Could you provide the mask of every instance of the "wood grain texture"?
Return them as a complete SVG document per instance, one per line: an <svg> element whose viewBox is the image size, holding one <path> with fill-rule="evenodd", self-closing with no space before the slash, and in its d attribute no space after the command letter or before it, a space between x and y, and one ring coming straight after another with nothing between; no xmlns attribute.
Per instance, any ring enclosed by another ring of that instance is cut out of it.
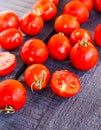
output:
<svg viewBox="0 0 101 130"><path fill-rule="evenodd" d="M48 84L47 89L44 90L39 92L34 92L32 93L26 85L23 79L23 72L21 75L18 80L22 82L26 88L28 97L27 98L27 102L23 109L22 109L18 112L12 115L6 115L1 113L0 116L0 130L101 130L101 77L100 79L101 73L101 48L97 47L97 48L99 52L99 61L97 65L92 69L88 71L85 72L79 71L73 68L69 60L64 61L62 62L56 61L50 57L49 58L45 63L46 66L50 69L51 73L58 69L67 69L76 74L77 74L81 81L81 90L77 96L68 99L64 99L57 96L52 92L49 85ZM6 10L10 10L14 11L19 15L17 16L22 17L26 12L30 11L30 10L35 2L35 0L22 0L24 1L18 0L5 0L1 0L0 3L0 11ZM85 23L80 26L87 29L92 33L93 36L94 30L97 24L101 23L101 14L96 12L94 9L90 12L90 15L89 20ZM43 29L41 33L37 36L36 37L41 39L44 40L48 37L53 30L53 27L55 18L50 22L45 23L44 29ZM20 47L14 51L12 51L17 57L17 64L16 68L13 73L9 75L4 77L0 77L0 81L2 81L9 78L14 78L16 74L23 64L19 55L19 53ZM62 13L62 10L64 6L69 0L60 0L60 2L58 6L58 12L57 16ZM32 38L33 37L25 36L24 34L24 40L22 44L28 39ZM4 51L6 50L4 50L0 48L0 52Z"/></svg>

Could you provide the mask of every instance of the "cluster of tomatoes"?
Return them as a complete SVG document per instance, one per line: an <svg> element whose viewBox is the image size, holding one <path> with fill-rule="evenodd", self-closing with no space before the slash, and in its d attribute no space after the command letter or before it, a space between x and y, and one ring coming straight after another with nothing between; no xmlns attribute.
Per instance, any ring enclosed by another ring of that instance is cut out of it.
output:
<svg viewBox="0 0 101 130"><path fill-rule="evenodd" d="M98 52L96 48L93 43L93 38L91 33L87 30L79 27L88 20L90 11L94 7L97 11L101 12L101 3L97 0L72 0L67 3L63 9L63 14L59 15L56 19L54 25L54 29L57 33L52 36L49 39L47 44L40 39L32 38L26 41L22 46L20 50L20 55L23 62L28 65L27 69L25 71L24 75L24 79L27 85L32 91L37 90L41 90L45 88L50 81L50 86L53 92L59 96L66 98L71 97L75 95L79 92L80 88L80 81L78 77L73 73L67 70L57 70L51 75L49 70L43 63L48 59L49 55L56 60L62 61L68 59L70 59L72 65L79 70L87 71L92 68L97 64L98 60ZM31 12L29 12L26 14L19 20L18 16L13 12L9 12L7 11L0 13L0 47L8 51L0 52L0 76L4 76L10 74L14 69L16 65L16 56L10 53L10 51L15 49L19 47L23 41L23 37L22 32L28 35L34 36L40 33L44 26L44 22L48 22L56 16L57 10L57 6L60 0L38 0L35 4ZM0 112L12 113L22 108L26 102L27 95L26 90L22 83L16 80L10 79L0 82ZM100 37L101 29L101 23L94 29L94 37L95 43L99 46L101 46L101 41Z"/></svg>

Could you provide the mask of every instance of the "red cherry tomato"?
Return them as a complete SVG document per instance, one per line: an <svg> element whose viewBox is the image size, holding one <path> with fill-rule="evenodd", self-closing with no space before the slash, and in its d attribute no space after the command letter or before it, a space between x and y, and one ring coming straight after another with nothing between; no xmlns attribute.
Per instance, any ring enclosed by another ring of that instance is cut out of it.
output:
<svg viewBox="0 0 101 130"><path fill-rule="evenodd" d="M64 34L60 33L58 34L56 34L51 37L48 42L48 46L50 55L57 60L63 60L67 59L67 58L69 55L71 49L71 45L69 40Z"/></svg>
<svg viewBox="0 0 101 130"><path fill-rule="evenodd" d="M35 63L43 63L48 59L48 55L49 53L48 48L44 42L42 40L33 38L34 39L27 40L24 44L21 49L21 54L20 52L21 56L21 57L23 61L23 62L29 65Z"/></svg>
<svg viewBox="0 0 101 130"><path fill-rule="evenodd" d="M29 88L31 88L32 92L34 90L41 90L45 88L46 88L50 78L50 73L49 69L45 66L41 64L32 64L34 65L30 65L25 71L24 77L25 81Z"/></svg>
<svg viewBox="0 0 101 130"><path fill-rule="evenodd" d="M21 18L20 23L20 28L25 34L30 35L35 35L39 34L42 30L44 25L43 21L41 17L31 12L30 12L26 14Z"/></svg>
<svg viewBox="0 0 101 130"><path fill-rule="evenodd" d="M98 51L95 46L91 43L89 42L81 41L77 43L72 47L70 54L70 59L73 66L79 70L81 70L85 71L91 69L97 64L98 60Z"/></svg>
<svg viewBox="0 0 101 130"><path fill-rule="evenodd" d="M80 41L82 41L82 40L87 42L91 42L92 44L93 40L92 35L88 30L81 28L75 30L71 33L70 37L70 41L72 45L74 45Z"/></svg>
<svg viewBox="0 0 101 130"><path fill-rule="evenodd" d="M19 19L17 15L13 12L9 11L4 11L0 13L0 32L8 28L18 28L19 24Z"/></svg>
<svg viewBox="0 0 101 130"><path fill-rule="evenodd" d="M101 12L101 0L94 0L94 8L97 10L95 11Z"/></svg>
<svg viewBox="0 0 101 130"><path fill-rule="evenodd" d="M75 95L79 92L80 88L80 81L78 77L74 73L70 72L67 70L57 70L59 71L55 71L52 75L52 77L50 83L51 88L54 93L61 97L62 97L66 98L71 97Z"/></svg>
<svg viewBox="0 0 101 130"><path fill-rule="evenodd" d="M4 112L10 114L8 113L13 113L19 110L24 106L26 102L26 98L27 96L26 91L24 87L19 81L11 79L7 79L9 80L5 80L1 82L0 83L0 112Z"/></svg>
<svg viewBox="0 0 101 130"><path fill-rule="evenodd" d="M62 14L56 18L55 22L54 27L57 32L61 32L65 34L66 35L70 35L74 30L79 28L80 26L79 22L78 21L74 16L67 14Z"/></svg>
<svg viewBox="0 0 101 130"><path fill-rule="evenodd" d="M87 21L89 17L89 12L87 8L82 2L78 1L74 1L76 0L72 1L71 1L66 4L63 10L64 14L70 14L74 16L78 19L79 23L81 24Z"/></svg>
<svg viewBox="0 0 101 130"><path fill-rule="evenodd" d="M94 0L77 0L83 3L88 9L90 12L91 10L92 9L94 4Z"/></svg>
<svg viewBox="0 0 101 130"><path fill-rule="evenodd" d="M33 13L35 13L37 15L41 16L44 22L45 20L45 22L49 21L55 17L57 12L57 9L54 3L49 1L44 0L40 0L34 5L33 9Z"/></svg>
<svg viewBox="0 0 101 130"><path fill-rule="evenodd" d="M10 74L14 69L16 65L16 59L15 55L8 52L0 52L0 76L4 76Z"/></svg>
<svg viewBox="0 0 101 130"><path fill-rule="evenodd" d="M101 47L101 24L98 24L95 29L94 32L94 36L95 44Z"/></svg>
<svg viewBox="0 0 101 130"><path fill-rule="evenodd" d="M22 34L18 29L14 28L9 28L5 30L0 33L0 41L1 47L7 50L13 50L20 46L20 44L21 44L23 39Z"/></svg>

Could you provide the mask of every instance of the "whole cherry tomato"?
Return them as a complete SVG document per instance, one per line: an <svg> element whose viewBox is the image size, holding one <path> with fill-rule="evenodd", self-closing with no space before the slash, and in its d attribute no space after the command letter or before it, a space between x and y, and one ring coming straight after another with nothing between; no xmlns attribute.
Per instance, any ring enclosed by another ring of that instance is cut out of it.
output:
<svg viewBox="0 0 101 130"><path fill-rule="evenodd" d="M81 41L77 43L72 47L70 54L70 59L73 66L79 70L81 70L85 71L91 69L97 64L98 60L98 51L95 46L91 43L89 42Z"/></svg>
<svg viewBox="0 0 101 130"><path fill-rule="evenodd" d="M55 21L54 27L56 31L57 32L61 32L65 34L66 35L70 35L74 30L79 28L80 26L80 25L77 19L75 19L77 18L73 16L68 14L62 14L58 16Z"/></svg>
<svg viewBox="0 0 101 130"><path fill-rule="evenodd" d="M11 79L7 79L9 80L5 80L1 82L0 83L0 112L9 113L7 114L12 113L13 113L21 109L25 105L27 96L26 91L26 89L24 87L19 81Z"/></svg>
<svg viewBox="0 0 101 130"><path fill-rule="evenodd" d="M66 14L70 14L74 16L78 19L79 23L81 24L87 21L89 17L89 12L87 8L82 2L73 0L73 1L68 2L64 7L63 11L65 15Z"/></svg>
<svg viewBox="0 0 101 130"><path fill-rule="evenodd" d="M57 60L63 60L67 59L67 58L69 55L71 48L71 44L68 38L62 33L59 33L54 35L49 39L48 44L49 52L52 57Z"/></svg>
<svg viewBox="0 0 101 130"><path fill-rule="evenodd" d="M94 0L94 8L97 10L95 11L101 12L101 0Z"/></svg>
<svg viewBox="0 0 101 130"><path fill-rule="evenodd" d="M17 15L13 12L9 11L4 11L0 13L0 32L8 28L18 28L19 24L19 19Z"/></svg>
<svg viewBox="0 0 101 130"><path fill-rule="evenodd" d="M37 2L36 3L33 8L33 13L35 13L37 15L41 16L44 22L45 20L45 22L49 21L55 17L57 12L57 9L54 3L49 1L44 0L40 0Z"/></svg>
<svg viewBox="0 0 101 130"><path fill-rule="evenodd" d="M11 52L0 52L0 76L4 76L10 74L14 69L16 65L16 59L15 55L10 53Z"/></svg>
<svg viewBox="0 0 101 130"><path fill-rule="evenodd" d="M71 97L75 95L79 92L80 88L80 81L76 74L73 73L67 70L59 70L55 71L52 75L51 81L50 82L50 86L53 92L57 95L61 97L67 98Z"/></svg>
<svg viewBox="0 0 101 130"><path fill-rule="evenodd" d="M44 24L42 18L39 16L31 12L29 12L23 16L20 21L20 28L25 34L30 35L36 35L40 33L43 28Z"/></svg>
<svg viewBox="0 0 101 130"><path fill-rule="evenodd" d="M74 45L80 41L82 40L87 42L91 42L92 44L93 40L92 35L88 30L81 28L75 30L71 33L70 37L70 41L72 45Z"/></svg>
<svg viewBox="0 0 101 130"><path fill-rule="evenodd" d="M48 59L49 51L47 46L42 40L33 38L28 40L27 40L22 47L20 52L21 56L23 62L29 65L35 63L43 63Z"/></svg>
<svg viewBox="0 0 101 130"><path fill-rule="evenodd" d="M22 34L18 29L14 28L9 28L5 30L0 33L0 41L1 47L7 50L13 50L20 46L22 42L23 38Z"/></svg>
<svg viewBox="0 0 101 130"><path fill-rule="evenodd" d="M50 78L50 72L48 68L44 65L40 64L35 64L28 66L28 67L25 71L24 77L25 81L28 86L32 91L35 90L41 90L45 88L46 88Z"/></svg>
<svg viewBox="0 0 101 130"><path fill-rule="evenodd" d="M91 10L92 9L94 4L94 0L77 0L83 3L88 9L90 12Z"/></svg>
<svg viewBox="0 0 101 130"><path fill-rule="evenodd" d="M94 32L94 36L95 44L101 47L101 24L98 24L95 29Z"/></svg>

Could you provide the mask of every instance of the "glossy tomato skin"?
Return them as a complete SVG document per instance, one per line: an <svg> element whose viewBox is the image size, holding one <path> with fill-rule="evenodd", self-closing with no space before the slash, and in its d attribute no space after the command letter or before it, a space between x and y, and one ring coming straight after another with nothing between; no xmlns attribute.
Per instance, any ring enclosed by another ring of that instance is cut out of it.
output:
<svg viewBox="0 0 101 130"><path fill-rule="evenodd" d="M8 80L5 80L1 82L0 83L0 111L7 113L12 113L17 111L21 109L25 105L27 96L26 90L22 84L22 83L19 82L19 81L11 79L6 79Z"/></svg>
<svg viewBox="0 0 101 130"><path fill-rule="evenodd" d="M92 35L88 30L81 28L75 30L71 33L70 37L70 41L72 45L73 46L80 41L84 40L84 41L88 42L93 43L93 40Z"/></svg>
<svg viewBox="0 0 101 130"><path fill-rule="evenodd" d="M29 35L33 36L31 35L36 35L40 33L42 30L44 25L43 21L41 17L31 12L29 12L23 16L20 21L20 28L25 34Z"/></svg>
<svg viewBox="0 0 101 130"><path fill-rule="evenodd" d="M8 28L18 28L19 26L19 19L17 15L13 12L9 11L4 11L0 13L0 32Z"/></svg>
<svg viewBox="0 0 101 130"><path fill-rule="evenodd" d="M70 54L70 59L73 66L79 70L86 71L93 68L97 63L98 61L98 51L94 45L92 43L88 42L81 41L79 42L72 47Z"/></svg>
<svg viewBox="0 0 101 130"><path fill-rule="evenodd" d="M68 2L64 7L63 12L65 14L70 14L76 17L78 20L80 24L84 23L88 20L89 16L89 12L87 8L82 2L73 0L73 1Z"/></svg>
<svg viewBox="0 0 101 130"><path fill-rule="evenodd" d="M15 69L16 63L16 56L15 55L10 53L11 52L0 52L0 76L5 76L9 74Z"/></svg>
<svg viewBox="0 0 101 130"><path fill-rule="evenodd" d="M5 30L0 33L0 39L1 47L7 50L13 50L17 48L21 45L23 38L22 34L18 29L14 28L9 28Z"/></svg>
<svg viewBox="0 0 101 130"><path fill-rule="evenodd" d="M59 0L49 0L52 2L57 6L59 2Z"/></svg>
<svg viewBox="0 0 101 130"><path fill-rule="evenodd" d="M49 51L47 46L42 40L34 38L27 40L22 47L20 52L21 56L23 62L29 65L31 64L38 63L43 63L48 59Z"/></svg>
<svg viewBox="0 0 101 130"><path fill-rule="evenodd" d="M40 0L37 2L36 3L33 8L33 13L35 13L37 15L41 16L44 22L50 21L51 20L55 17L57 13L57 9L55 4L52 2L44 0Z"/></svg>
<svg viewBox="0 0 101 130"><path fill-rule="evenodd" d="M33 64L29 66L28 67L25 71L24 78L27 85L32 91L35 90L41 90L47 87L48 83L50 79L50 71L49 70L45 65L41 64Z"/></svg>
<svg viewBox="0 0 101 130"><path fill-rule="evenodd" d="M68 98L73 96L77 94L79 92L80 88L80 81L78 77L74 73L70 72L67 70L59 70L55 71L52 75L51 81L50 82L50 86L53 92L57 95L64 98Z"/></svg>
<svg viewBox="0 0 101 130"><path fill-rule="evenodd" d="M64 60L68 58L69 56L69 55L71 48L71 44L68 38L62 33L59 33L54 35L49 39L48 44L49 52L52 57L57 60Z"/></svg>
<svg viewBox="0 0 101 130"><path fill-rule="evenodd" d="M80 25L78 21L74 16L67 14L62 14L56 18L55 22L54 27L56 31L57 32L61 32L65 34L67 36L71 34L74 30L80 28Z"/></svg>
<svg viewBox="0 0 101 130"><path fill-rule="evenodd" d="M94 8L97 10L95 11L101 12L101 0L94 0Z"/></svg>
<svg viewBox="0 0 101 130"><path fill-rule="evenodd" d="M92 9L94 4L94 0L77 0L83 3L88 9L90 12Z"/></svg>
<svg viewBox="0 0 101 130"><path fill-rule="evenodd" d="M94 32L94 38L95 44L99 46L100 48L101 46L101 24L98 24L95 29Z"/></svg>

